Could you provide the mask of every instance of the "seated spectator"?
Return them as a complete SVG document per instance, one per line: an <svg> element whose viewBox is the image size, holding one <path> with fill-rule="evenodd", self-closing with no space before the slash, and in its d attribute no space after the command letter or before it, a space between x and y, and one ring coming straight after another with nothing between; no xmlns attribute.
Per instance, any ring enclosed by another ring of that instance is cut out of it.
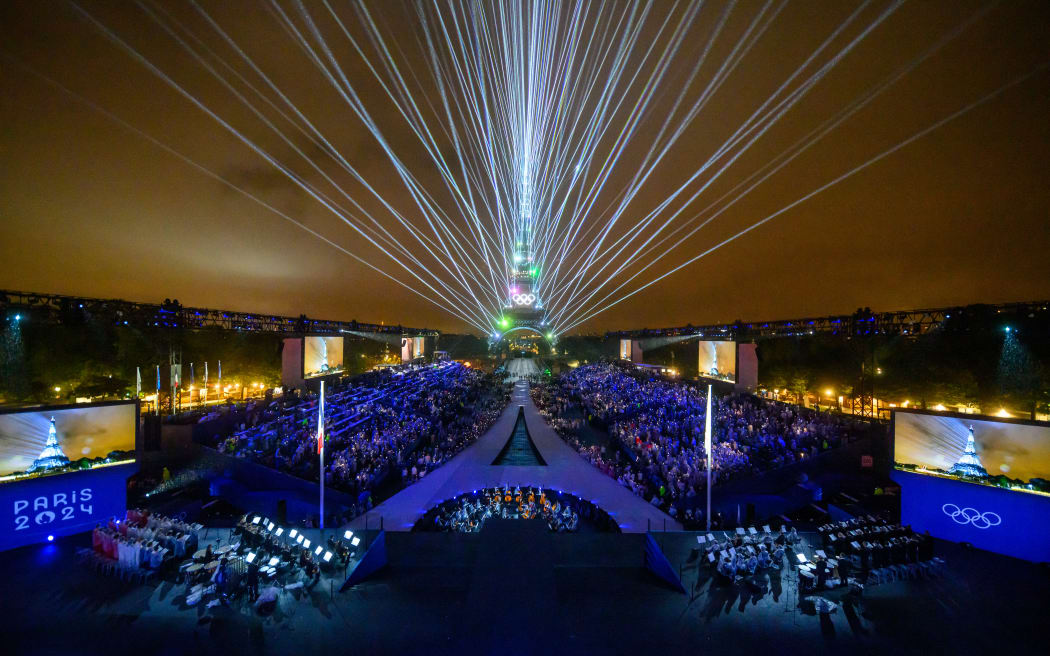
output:
<svg viewBox="0 0 1050 656"><path fill-rule="evenodd" d="M702 523L699 505L706 483L706 454L704 444L706 391L685 382L648 378L618 364L600 363L577 367L549 384L532 388L533 400L555 430L595 466L656 506L667 509L692 511L681 516L688 527ZM744 394L712 399L712 424L713 482L721 482L786 466L849 442L859 424L849 418L771 402ZM580 421L565 418L577 412L593 424L604 427L617 448L611 455L601 446L581 444L578 438Z"/></svg>
<svg viewBox="0 0 1050 656"><path fill-rule="evenodd" d="M311 481L324 475L326 485L355 496L359 502L353 516L374 506L374 491L393 476L393 490L411 484L444 463L483 434L503 410L509 399L509 389L494 377L454 362L443 362L435 365L402 367L364 374L325 393L325 469L322 475L317 448L317 396L310 394L298 399L288 396L255 414L248 428L214 438L209 443L225 454L246 459Z"/></svg>

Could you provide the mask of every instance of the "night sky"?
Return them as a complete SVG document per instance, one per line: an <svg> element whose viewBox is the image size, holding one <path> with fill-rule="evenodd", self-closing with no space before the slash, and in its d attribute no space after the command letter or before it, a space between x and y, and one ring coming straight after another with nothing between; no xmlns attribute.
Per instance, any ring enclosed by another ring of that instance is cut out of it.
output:
<svg viewBox="0 0 1050 656"><path fill-rule="evenodd" d="M174 297L188 305L465 330L465 323L208 176L45 80L43 75L259 197L347 250L404 279L390 261L211 119L111 42L66 2L8 1L0 12L0 288L153 301ZM1050 193L1046 182L1050 135L1050 69L1044 68L1003 93L580 326L583 331L850 312L861 305L886 310L1050 298ZM723 174L682 216L690 218L867 90L973 16L979 18L910 73L642 275L637 282L650 280L987 94L1050 61L1050 4L1043 0L988 3L907 1L875 29ZM667 197L861 4L857 2L789 2L682 134L619 221L614 236ZM265 7L269 3L234 1L200 3L389 203L410 214L412 206L381 148ZM324 183L134 2L83 2L79 4L229 122L318 185ZM644 155L726 5L705 3L595 207L608 207ZM439 189L433 165L319 3L306 2L390 144L427 188ZM408 3L377 2L367 5L387 41L399 47L401 72L425 78L419 26ZM245 76L252 72L186 2L143 3L176 20ZM706 84L765 3L747 1L732 10L695 84ZM381 218L385 209L355 181L297 139L339 186ZM873 1L836 43L840 48L890 4ZM657 2L640 38L650 40L671 4ZM360 36L355 11L333 2L349 29ZM605 19L624 10L625 3L611 3Z"/></svg>

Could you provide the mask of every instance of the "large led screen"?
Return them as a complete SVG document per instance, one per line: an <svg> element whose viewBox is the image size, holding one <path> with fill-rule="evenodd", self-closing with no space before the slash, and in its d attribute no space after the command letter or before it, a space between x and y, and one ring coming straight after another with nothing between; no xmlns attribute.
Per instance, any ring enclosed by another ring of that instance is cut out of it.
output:
<svg viewBox="0 0 1050 656"><path fill-rule="evenodd" d="M339 336L307 336L304 340L303 375L306 378L338 373L344 370L343 351L343 338Z"/></svg>
<svg viewBox="0 0 1050 656"><path fill-rule="evenodd" d="M625 360L631 360L631 355L632 351L631 346L631 339L620 339L620 359Z"/></svg>
<svg viewBox="0 0 1050 656"><path fill-rule="evenodd" d="M137 406L134 401L96 405L68 406L40 409L18 410L0 414L0 483L9 483L47 476L134 462L137 421Z"/></svg>
<svg viewBox="0 0 1050 656"><path fill-rule="evenodd" d="M731 382L736 382L736 342L729 341L701 340L699 344L698 372L700 376Z"/></svg>
<svg viewBox="0 0 1050 656"><path fill-rule="evenodd" d="M940 478L978 484L1016 491L1050 496L1050 427L1045 426L985 419L910 412L895 412L894 417L894 466L900 470Z"/></svg>

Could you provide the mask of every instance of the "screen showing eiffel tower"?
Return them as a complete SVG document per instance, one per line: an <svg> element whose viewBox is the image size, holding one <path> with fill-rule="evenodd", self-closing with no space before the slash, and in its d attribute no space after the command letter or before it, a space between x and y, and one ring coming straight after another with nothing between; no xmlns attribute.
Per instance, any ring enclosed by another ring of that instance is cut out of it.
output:
<svg viewBox="0 0 1050 656"><path fill-rule="evenodd" d="M946 416L936 413L896 412L894 416L894 466L899 470L1036 494L1050 495L1050 426L1023 424L993 420Z"/></svg>
<svg viewBox="0 0 1050 656"><path fill-rule="evenodd" d="M0 414L0 483L133 462L135 458L135 440L137 415L135 403L119 403L68 408L38 409L16 411Z"/></svg>
<svg viewBox="0 0 1050 656"><path fill-rule="evenodd" d="M304 378L334 374L344 370L343 349L343 336L307 336L304 341L303 374Z"/></svg>
<svg viewBox="0 0 1050 656"><path fill-rule="evenodd" d="M699 344L698 371L701 376L714 379L732 382L736 381L736 342L730 341L701 340Z"/></svg>

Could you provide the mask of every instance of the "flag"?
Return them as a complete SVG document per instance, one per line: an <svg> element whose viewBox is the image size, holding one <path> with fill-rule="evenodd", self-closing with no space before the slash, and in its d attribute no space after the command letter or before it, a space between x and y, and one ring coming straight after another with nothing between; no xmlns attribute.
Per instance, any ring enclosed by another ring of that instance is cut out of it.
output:
<svg viewBox="0 0 1050 656"><path fill-rule="evenodd" d="M318 430L317 432L318 442L317 446L318 450L318 454L322 454L325 436L324 431L324 381L321 381L318 410ZM321 475L323 478L323 471Z"/></svg>
<svg viewBox="0 0 1050 656"><path fill-rule="evenodd" d="M712 389L712 385L709 384L706 405L705 430L705 450L709 470L711 466L712 448Z"/></svg>

